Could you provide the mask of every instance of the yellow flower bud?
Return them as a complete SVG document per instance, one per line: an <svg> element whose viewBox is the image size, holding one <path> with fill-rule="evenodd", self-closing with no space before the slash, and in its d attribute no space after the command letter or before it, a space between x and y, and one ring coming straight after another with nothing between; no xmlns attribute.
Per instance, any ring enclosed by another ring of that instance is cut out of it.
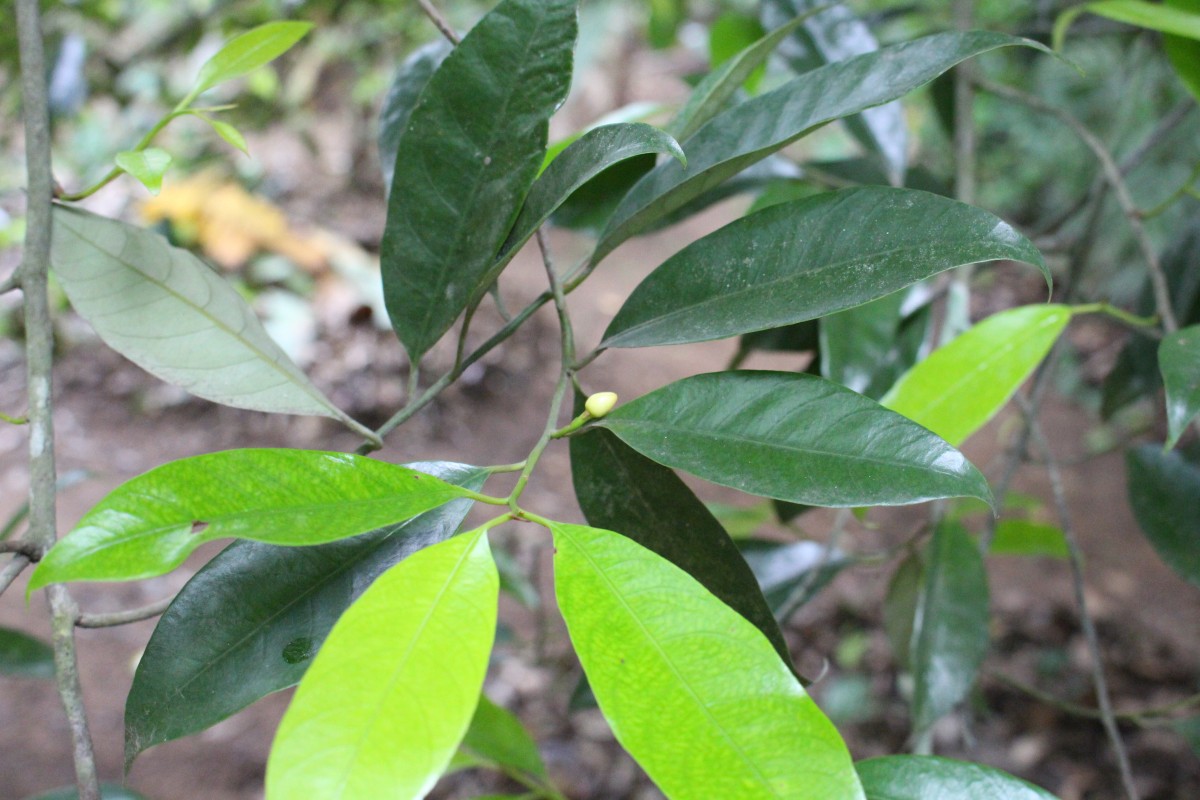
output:
<svg viewBox="0 0 1200 800"><path fill-rule="evenodd" d="M597 419L602 418L608 414L615 406L618 400L618 395L613 392L600 392L592 395L585 401L585 409L592 417Z"/></svg>

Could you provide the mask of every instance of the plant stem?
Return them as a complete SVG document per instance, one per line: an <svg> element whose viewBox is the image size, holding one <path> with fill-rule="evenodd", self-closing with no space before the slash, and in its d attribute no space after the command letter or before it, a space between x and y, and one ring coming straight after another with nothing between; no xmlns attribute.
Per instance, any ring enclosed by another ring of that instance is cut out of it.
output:
<svg viewBox="0 0 1200 800"><path fill-rule="evenodd" d="M1090 657L1093 682L1101 721L1114 751L1126 796L1131 800L1139 800L1125 746L1115 720L1101 656L1100 646L1094 623L1088 608L1084 585L1083 560L1073 526L1058 465L1035 417L1030 416L1027 421L1032 437L1042 451L1060 525L1068 550L1074 596L1079 610L1081 627L1084 633Z"/></svg>
<svg viewBox="0 0 1200 800"><path fill-rule="evenodd" d="M17 555L2 569L0 569L0 594L3 594L24 569L31 563L30 559L23 555Z"/></svg>
<svg viewBox="0 0 1200 800"><path fill-rule="evenodd" d="M142 138L132 149L133 152L140 152L146 149L158 134L174 119L187 113L182 109L193 98L189 96L174 109L158 121ZM125 172L118 167L114 167L96 183L78 192L60 195L59 199L66 202L75 202L87 198L106 186Z"/></svg>
<svg viewBox="0 0 1200 800"><path fill-rule="evenodd" d="M1200 162L1193 169L1189 176L1178 188L1162 201L1150 209L1139 212L1139 216L1144 219L1152 218L1161 214L1182 197L1186 195L1194 196L1195 189L1193 185L1200 176Z"/></svg>
<svg viewBox="0 0 1200 800"><path fill-rule="evenodd" d="M79 613L75 622L76 627L83 628L98 628L113 627L145 620L161 615L171 603L174 598L168 597L151 604L138 608L112 613Z"/></svg>
<svg viewBox="0 0 1200 800"><path fill-rule="evenodd" d="M1052 694L1004 673L994 671L989 674L1001 683L1072 715L1086 718L1099 720L1104 717L1099 709L1060 699ZM1191 708L1200 704L1200 694L1194 694L1180 700L1158 707L1126 712L1113 712L1113 718L1142 727L1149 727L1156 724L1173 713Z"/></svg>
<svg viewBox="0 0 1200 800"><path fill-rule="evenodd" d="M51 163L51 137L39 0L16 0L28 187L27 226L20 272L24 299L29 430L29 529L25 540L47 550L56 539L56 474L52 406L53 329L48 296L48 270L51 241L53 182ZM74 639L75 607L66 588L58 584L46 588L50 608L57 686L70 726L79 800L99 800L100 794L92 745L82 701Z"/></svg>
<svg viewBox="0 0 1200 800"><path fill-rule="evenodd" d="M14 290L19 289L21 285L19 270L14 270L14 272L0 282L0 296Z"/></svg>
<svg viewBox="0 0 1200 800"><path fill-rule="evenodd" d="M448 41L457 46L460 42L460 38L454 29L429 0L418 0L419 6L426 15Z"/></svg>

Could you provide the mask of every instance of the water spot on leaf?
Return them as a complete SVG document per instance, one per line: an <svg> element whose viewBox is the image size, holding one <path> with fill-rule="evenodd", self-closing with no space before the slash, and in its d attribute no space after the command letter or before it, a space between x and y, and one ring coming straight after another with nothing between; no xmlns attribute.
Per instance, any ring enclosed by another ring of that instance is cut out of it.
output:
<svg viewBox="0 0 1200 800"><path fill-rule="evenodd" d="M311 637L297 637L288 643L284 648L282 652L282 656L285 662L289 664L296 664L310 659L313 654L313 641Z"/></svg>

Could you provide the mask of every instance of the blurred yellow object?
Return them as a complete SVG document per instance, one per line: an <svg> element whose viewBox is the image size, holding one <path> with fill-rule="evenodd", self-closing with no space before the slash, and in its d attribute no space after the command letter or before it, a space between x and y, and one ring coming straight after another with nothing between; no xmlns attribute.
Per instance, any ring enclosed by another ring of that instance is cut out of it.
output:
<svg viewBox="0 0 1200 800"><path fill-rule="evenodd" d="M309 272L318 272L327 265L327 254L320 238L301 235L292 229L283 213L268 201L247 192L238 184L227 180L212 172L201 172L182 181L165 185L160 194L143 203L140 210L144 221L152 224L166 219L179 240L198 247L209 258L225 269L238 269L259 252L270 252L282 255Z"/></svg>

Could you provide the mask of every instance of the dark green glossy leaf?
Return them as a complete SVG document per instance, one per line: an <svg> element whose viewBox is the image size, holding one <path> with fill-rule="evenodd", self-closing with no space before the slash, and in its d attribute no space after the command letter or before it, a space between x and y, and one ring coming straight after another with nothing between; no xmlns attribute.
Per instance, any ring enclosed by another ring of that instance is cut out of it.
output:
<svg viewBox="0 0 1200 800"><path fill-rule="evenodd" d="M378 139L379 159L385 187L390 191L400 139L406 128L410 114L425 86L452 48L449 42L439 39L425 45L412 53L401 65L396 72L380 113Z"/></svg>
<svg viewBox="0 0 1200 800"><path fill-rule="evenodd" d="M384 571L423 547L445 540L454 533L472 504L460 498L410 520L349 539L311 547L279 547L256 542L236 542L210 561L185 585L162 616L140 659L125 707L125 758L127 767L145 748L206 729L264 696L297 684L341 613ZM413 464L409 467L477 491L487 475L478 468L444 462Z"/></svg>
<svg viewBox="0 0 1200 800"><path fill-rule="evenodd" d="M911 656L915 682L913 700L913 729L918 732L924 731L959 704L974 685L978 669L988 648L988 582L981 555L972 537L958 523L943 521L935 530L925 561L924 580L915 614Z"/></svg>
<svg viewBox="0 0 1200 800"><path fill-rule="evenodd" d="M758 539L746 539L737 544L754 574L771 609L776 615L799 608L810 600L845 568L853 563L845 553L835 548L831 553L824 545L810 541L783 543Z"/></svg>
<svg viewBox="0 0 1200 800"><path fill-rule="evenodd" d="M864 304L820 319L821 376L877 400L883 393L870 391L877 371L884 363L895 342L901 319L901 309L907 292L897 292Z"/></svg>
<svg viewBox="0 0 1200 800"><path fill-rule="evenodd" d="M889 582L883 605L883 625L891 647L896 665L903 670L912 671L911 649L916 611L924 579L924 563L920 553L914 551L899 562Z"/></svg>
<svg viewBox="0 0 1200 800"><path fill-rule="evenodd" d="M780 50L780 55L796 72L805 73L829 63L841 61L880 49L878 43L866 24L844 5L833 5L806 19L804 25ZM898 185L903 181L907 163L907 146L908 134L901 104L893 102L864 111L845 120L850 131L869 151L879 153L888 171L888 182ZM762 5L762 15L769 25L778 24L778 20L809 14L829 4L820 0L766 0Z"/></svg>
<svg viewBox="0 0 1200 800"><path fill-rule="evenodd" d="M659 165L630 191L613 215L591 260L596 264L621 243L679 207L812 130L831 121L901 97L961 61L999 47L1025 45L1046 49L1031 41L993 33L975 32L938 34L825 66L799 77L780 88L735 106L714 118L687 141L688 169L666 163Z"/></svg>
<svg viewBox="0 0 1200 800"><path fill-rule="evenodd" d="M863 797L843 740L759 630L707 591L686 572L618 533L583 526L551 523L555 544L555 590L573 643L600 706L618 740L672 800L696 800L716 798L785 797L800 800L858 800Z"/></svg>
<svg viewBox="0 0 1200 800"><path fill-rule="evenodd" d="M1200 101L1200 44L1197 40L1179 36L1165 35L1163 42L1163 46L1172 67L1188 90L1196 99ZM1172 8L1200 14L1200 0L1165 0L1164 5Z"/></svg>
<svg viewBox="0 0 1200 800"><path fill-rule="evenodd" d="M266 332L246 302L229 283L191 253L174 247L156 233L72 208L55 207L51 264L74 309L92 325L104 342L155 376L206 399L232 406L270 412L327 416L362 430L317 389Z"/></svg>
<svg viewBox="0 0 1200 800"><path fill-rule="evenodd" d="M1053 795L1033 785L991 767L934 756L898 755L874 758L858 762L856 768L869 800L994 800L1055 800Z"/></svg>
<svg viewBox="0 0 1200 800"><path fill-rule="evenodd" d="M845 388L813 376L781 372L737 371L694 376L674 383L619 407L596 424L608 428L634 449L660 463L692 472L700 477L753 494L807 504L833 506L900 505L944 497L971 496L992 502L986 479L955 449L914 423Z"/></svg>
<svg viewBox="0 0 1200 800"><path fill-rule="evenodd" d="M989 421L1016 392L1047 354L1075 312L1069 306L1052 304L1017 307L992 315L939 349L904 374L881 400L882 404L915 421L955 445L959 445Z"/></svg>
<svg viewBox="0 0 1200 800"><path fill-rule="evenodd" d="M258 26L230 40L203 65L197 77L191 96L197 95L218 84L246 74L270 62L288 50L313 27L311 23L295 21L275 21Z"/></svg>
<svg viewBox="0 0 1200 800"><path fill-rule="evenodd" d="M380 256L385 298L392 324L413 361L418 360L453 323L479 289L541 165L547 134L547 121L569 89L576 24L574 0L503 0L474 27L433 74L408 118L407 128L399 143Z"/></svg>
<svg viewBox="0 0 1200 800"><path fill-rule="evenodd" d="M28 592L56 582L130 580L163 574L179 565L200 544L226 538L240 538L280 545L314 545L346 538L413 517L459 497L470 496L469 491L411 469L343 453L280 449L247 449L218 452L174 461L134 478L112 491L48 552L31 576Z"/></svg>
<svg viewBox="0 0 1200 800"><path fill-rule="evenodd" d="M486 695L482 695L461 745L462 749L477 762L513 768L545 779L546 771L535 742L515 715L491 701Z"/></svg>
<svg viewBox="0 0 1200 800"><path fill-rule="evenodd" d="M962 264L1001 259L1020 260L1037 266L1050 278L1038 249L1013 229L988 212L932 194L884 187L861 187L777 205L738 220L693 243L663 263L634 290L605 333L605 347L635 347L704 341L795 323L854 307L894 292L927 277Z"/></svg>
<svg viewBox="0 0 1200 800"><path fill-rule="evenodd" d="M1193 325L1165 337L1159 346L1158 356L1166 392L1167 421L1169 430L1167 447L1173 447L1190 423L1200 412L1200 325Z"/></svg>
<svg viewBox="0 0 1200 800"><path fill-rule="evenodd" d="M639 454L607 430L597 429L570 438L571 470L579 505L590 525L618 530L687 572L708 590L760 629L790 669L791 659L784 639L753 573L720 523L673 471Z"/></svg>
<svg viewBox="0 0 1200 800"><path fill-rule="evenodd" d="M0 675L35 678L53 678L55 674L54 655L53 648L39 639L14 629L0 627Z"/></svg>
<svg viewBox="0 0 1200 800"><path fill-rule="evenodd" d="M776 46L802 22L804 18L797 18L782 25L758 39L741 50L718 60L715 48L713 54L714 69L693 89L687 101L667 128L681 140L685 140L723 109L738 89L760 68ZM714 27L712 34L715 43L718 32ZM737 16L731 19L745 19Z"/></svg>
<svg viewBox="0 0 1200 800"><path fill-rule="evenodd" d="M781 327L755 331L744 335L740 346L747 350L758 350L780 352L795 352L816 351L819 346L819 328L817 320L807 320L803 322Z"/></svg>
<svg viewBox="0 0 1200 800"><path fill-rule="evenodd" d="M270 800L298 798L423 798L446 769L467 730L478 702L496 630L498 579L484 530L478 529L422 549L381 575L338 620L299 686L276 732L266 770L266 797Z"/></svg>
<svg viewBox="0 0 1200 800"><path fill-rule="evenodd" d="M1200 587L1200 515L1196 512L1200 493L1200 467L1177 451L1165 452L1158 446L1148 444L1126 451L1126 465L1130 505L1141 529L1164 561L1186 580Z"/></svg>
<svg viewBox="0 0 1200 800"><path fill-rule="evenodd" d="M145 796L118 784L105 783L101 785L101 800L149 800ZM77 788L73 786L67 786L28 798L28 800L75 800L79 797Z"/></svg>

